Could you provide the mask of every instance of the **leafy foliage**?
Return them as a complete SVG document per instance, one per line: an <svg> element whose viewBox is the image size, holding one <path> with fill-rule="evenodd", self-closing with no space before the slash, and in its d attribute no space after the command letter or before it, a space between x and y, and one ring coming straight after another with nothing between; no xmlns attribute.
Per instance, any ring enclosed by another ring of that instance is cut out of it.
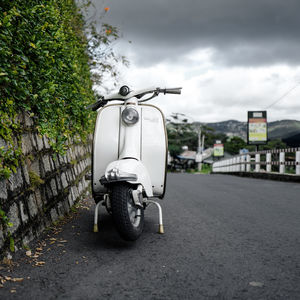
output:
<svg viewBox="0 0 300 300"><path fill-rule="evenodd" d="M2 2L0 9L0 177L9 177L12 171L15 171L22 155L19 142L12 137L21 130L18 115L22 112L26 112L35 118L35 124L40 134L45 135L50 138L52 149L62 153L66 148L66 141L71 137L79 135L81 139L85 139L88 133L92 131L95 116L84 108L95 101L95 96L92 89L93 83L90 71L90 67L98 68L102 73L107 71L114 76L116 72L114 63L118 60L110 47L111 43L118 38L117 29L106 24L102 26L101 32L97 32L93 26L85 24L84 20L74 0L12 0ZM102 76L98 77L98 84Z"/></svg>
<svg viewBox="0 0 300 300"><path fill-rule="evenodd" d="M197 149L197 134L194 130L191 124L179 123L174 123L172 124L168 124L167 128L168 140L168 146L170 153L170 155L174 157L178 155L182 152L182 147L184 146L188 146L190 150L191 149Z"/></svg>
<svg viewBox="0 0 300 300"><path fill-rule="evenodd" d="M233 155L238 154L240 149L247 148L247 144L246 143L242 138L234 136L234 137L231 138L226 140L224 144L224 150L228 153Z"/></svg>

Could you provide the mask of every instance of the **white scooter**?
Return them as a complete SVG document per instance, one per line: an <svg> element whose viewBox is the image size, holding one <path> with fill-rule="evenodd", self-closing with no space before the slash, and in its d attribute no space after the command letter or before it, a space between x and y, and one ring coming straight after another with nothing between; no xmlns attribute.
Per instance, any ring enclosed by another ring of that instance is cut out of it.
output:
<svg viewBox="0 0 300 300"><path fill-rule="evenodd" d="M98 209L100 204L104 205L112 217L117 230L124 240L134 241L141 235L144 225L144 209L151 204L155 204L159 211L159 233L164 233L161 207L153 198L164 198L166 186L166 170L168 150L167 137L164 116L160 109L152 105L142 103L162 94L181 94L181 88L162 89L158 88L153 88L137 91L130 90L128 86L122 86L117 93L101 99L88 107L98 111L94 134L92 161L92 172L91 176L93 197L96 203L94 219L94 232L98 232ZM121 100L122 104L108 104L108 101ZM143 98L148 95L148 99Z"/></svg>

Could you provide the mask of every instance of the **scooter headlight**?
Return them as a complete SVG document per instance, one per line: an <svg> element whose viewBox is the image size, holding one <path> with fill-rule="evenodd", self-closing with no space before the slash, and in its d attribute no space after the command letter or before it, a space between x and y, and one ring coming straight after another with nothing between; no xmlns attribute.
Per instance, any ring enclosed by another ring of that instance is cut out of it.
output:
<svg viewBox="0 0 300 300"><path fill-rule="evenodd" d="M132 125L138 122L139 118L139 115L137 110L133 108L129 107L130 108L125 108L122 113L122 119L126 125Z"/></svg>

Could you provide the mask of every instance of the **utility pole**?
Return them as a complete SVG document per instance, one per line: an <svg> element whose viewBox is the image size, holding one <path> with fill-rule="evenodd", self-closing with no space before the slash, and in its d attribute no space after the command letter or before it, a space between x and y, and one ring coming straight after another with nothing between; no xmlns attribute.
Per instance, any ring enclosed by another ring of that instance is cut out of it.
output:
<svg viewBox="0 0 300 300"><path fill-rule="evenodd" d="M196 161L198 164L198 171L201 171L202 167L202 155L204 144L204 134L201 138L201 125L199 125L198 130L198 146L196 156Z"/></svg>

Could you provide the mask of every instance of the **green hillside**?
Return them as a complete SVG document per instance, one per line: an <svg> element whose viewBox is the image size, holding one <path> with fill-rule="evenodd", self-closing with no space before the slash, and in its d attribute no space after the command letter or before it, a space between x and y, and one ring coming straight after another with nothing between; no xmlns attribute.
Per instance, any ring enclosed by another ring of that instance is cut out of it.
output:
<svg viewBox="0 0 300 300"><path fill-rule="evenodd" d="M281 121L268 122L268 135L269 139L282 139L290 136L300 132L300 121L294 120L279 120ZM213 128L216 132L228 135L229 136L237 136L243 138L245 141L247 134L247 122L241 122L234 120L229 120L227 121L212 123L204 123L209 127Z"/></svg>

